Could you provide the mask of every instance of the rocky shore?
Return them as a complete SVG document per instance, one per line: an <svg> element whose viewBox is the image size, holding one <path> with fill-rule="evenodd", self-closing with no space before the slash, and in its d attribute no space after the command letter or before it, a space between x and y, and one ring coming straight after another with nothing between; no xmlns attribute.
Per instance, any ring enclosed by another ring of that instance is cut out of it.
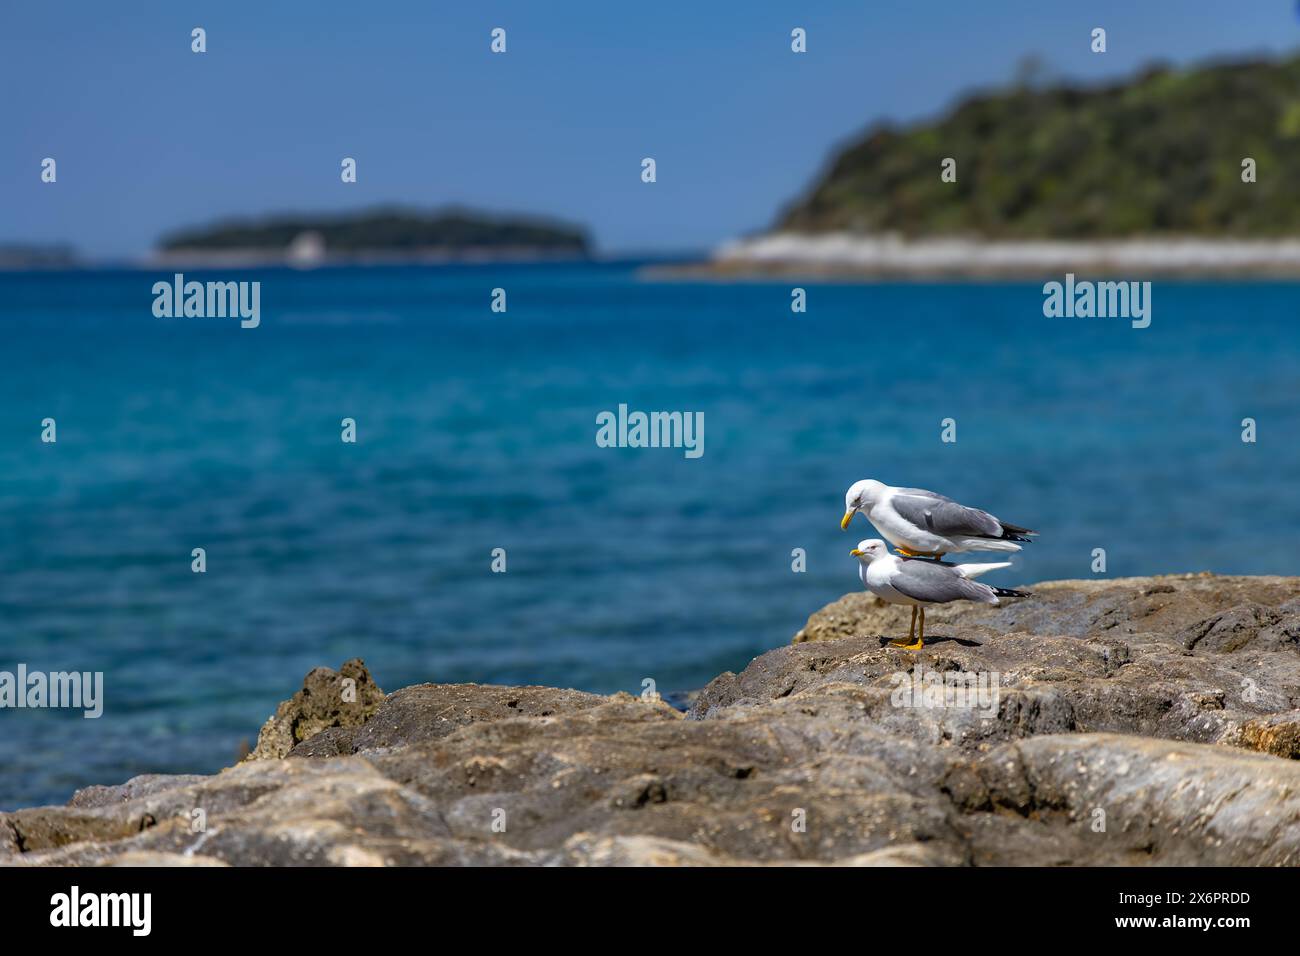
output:
<svg viewBox="0 0 1300 956"><path fill-rule="evenodd" d="M1134 279L1181 277L1200 278L1293 278L1300 273L1300 238L1255 239L1180 237L1059 240L1004 240L959 237L909 238L891 234L863 235L848 233L808 234L778 232L732 242L721 247L707 263L650 270L650 274L669 278L756 279L780 277L839 280L938 280L962 278L1039 281L1062 278L1066 273Z"/></svg>
<svg viewBox="0 0 1300 956"><path fill-rule="evenodd" d="M12 865L795 864L904 865L1298 865L1300 849L1300 578L1179 575L1115 580L1049 582L1030 587L1032 598L993 607L938 608L929 616L926 648L915 654L881 645L906 630L905 612L855 592L815 613L792 642L710 682L684 714L660 700L547 688L424 684L383 695L359 660L314 671L268 721L248 759L214 776L150 776L79 791L66 805L0 814L0 863Z"/></svg>

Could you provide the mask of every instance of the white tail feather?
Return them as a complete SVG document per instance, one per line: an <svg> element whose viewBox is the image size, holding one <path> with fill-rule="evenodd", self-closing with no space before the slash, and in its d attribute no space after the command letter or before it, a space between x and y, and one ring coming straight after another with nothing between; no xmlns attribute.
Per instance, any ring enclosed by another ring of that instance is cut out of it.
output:
<svg viewBox="0 0 1300 956"><path fill-rule="evenodd" d="M966 538L958 539L955 543L961 544L961 551L982 551L1017 552L1022 550L1022 545L1008 540L985 538Z"/></svg>
<svg viewBox="0 0 1300 956"><path fill-rule="evenodd" d="M987 572L1011 566L1011 562L998 562L996 563L968 563L955 565L955 569L960 576L970 579L975 578Z"/></svg>

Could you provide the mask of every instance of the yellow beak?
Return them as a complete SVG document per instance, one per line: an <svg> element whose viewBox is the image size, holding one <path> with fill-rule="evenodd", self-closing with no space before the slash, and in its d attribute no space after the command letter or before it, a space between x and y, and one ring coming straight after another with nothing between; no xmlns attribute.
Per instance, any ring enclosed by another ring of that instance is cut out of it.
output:
<svg viewBox="0 0 1300 956"><path fill-rule="evenodd" d="M850 510L845 512L841 522L841 530L847 530L848 527L856 511Z"/></svg>
<svg viewBox="0 0 1300 956"><path fill-rule="evenodd" d="M866 553L856 548L850 551L850 556L860 556Z"/></svg>

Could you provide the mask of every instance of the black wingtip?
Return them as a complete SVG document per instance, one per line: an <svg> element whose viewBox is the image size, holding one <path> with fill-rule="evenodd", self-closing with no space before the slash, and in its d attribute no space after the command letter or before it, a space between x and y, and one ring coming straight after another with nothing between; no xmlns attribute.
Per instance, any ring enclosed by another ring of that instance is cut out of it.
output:
<svg viewBox="0 0 1300 956"><path fill-rule="evenodd" d="M1022 540L1018 538L1013 537L1017 535L1033 536L1039 534L1036 530L1003 522L999 522L1003 528L1004 536L1018 540Z"/></svg>
<svg viewBox="0 0 1300 956"><path fill-rule="evenodd" d="M999 597L1028 597L1032 596L1031 592L1027 592L1013 589L1001 588L993 588L995 594Z"/></svg>

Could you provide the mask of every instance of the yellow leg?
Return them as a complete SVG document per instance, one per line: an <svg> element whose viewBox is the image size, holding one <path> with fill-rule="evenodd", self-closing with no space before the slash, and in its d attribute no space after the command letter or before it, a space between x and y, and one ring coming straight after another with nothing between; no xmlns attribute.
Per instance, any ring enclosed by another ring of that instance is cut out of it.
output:
<svg viewBox="0 0 1300 956"><path fill-rule="evenodd" d="M928 557L937 560L941 560L946 553L944 552L914 552L902 547L896 547L895 552L905 557Z"/></svg>
<svg viewBox="0 0 1300 956"><path fill-rule="evenodd" d="M920 621L920 637L914 640L916 633L916 627L918 612L918 607L913 605L912 620L907 644L902 641L890 641L890 646L908 650L923 650L924 628L924 607L919 607Z"/></svg>

